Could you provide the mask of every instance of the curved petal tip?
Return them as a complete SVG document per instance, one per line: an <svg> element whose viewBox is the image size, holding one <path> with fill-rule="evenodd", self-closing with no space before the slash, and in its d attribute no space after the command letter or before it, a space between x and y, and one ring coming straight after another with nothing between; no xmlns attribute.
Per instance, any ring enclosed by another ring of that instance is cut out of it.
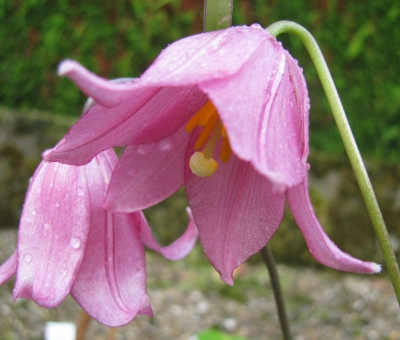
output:
<svg viewBox="0 0 400 340"><path fill-rule="evenodd" d="M63 60L59 65L57 70L57 74L60 76L65 76L67 75L75 69L78 68L83 68L80 64L75 61L70 59L65 59L67 60Z"/></svg>
<svg viewBox="0 0 400 340"><path fill-rule="evenodd" d="M113 107L117 105L128 96L132 85L125 83L118 83L109 81L94 74L77 62L73 60L68 59L63 61L59 64L57 73L61 76L67 76L88 96L92 98L97 103L105 107Z"/></svg>
<svg viewBox="0 0 400 340"><path fill-rule="evenodd" d="M316 260L325 265L335 269L348 272L352 272L360 274L368 274L379 273L381 270L381 266L375 263L362 261L353 257L339 249L326 234L322 228L313 210L308 191L308 179L306 178L304 182L292 188L287 191L289 207L299 227L302 232L310 252Z"/></svg>
<svg viewBox="0 0 400 340"><path fill-rule="evenodd" d="M380 273L382 269L381 266L381 265L371 262L370 264L371 270L371 274L378 273Z"/></svg>

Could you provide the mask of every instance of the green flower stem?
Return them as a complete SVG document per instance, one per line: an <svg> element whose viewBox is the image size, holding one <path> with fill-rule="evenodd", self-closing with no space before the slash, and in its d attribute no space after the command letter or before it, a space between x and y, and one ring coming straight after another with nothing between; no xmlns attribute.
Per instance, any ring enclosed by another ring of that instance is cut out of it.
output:
<svg viewBox="0 0 400 340"><path fill-rule="evenodd" d="M309 53L319 76L341 136L347 153L354 171L376 233L385 261L398 301L400 306L400 274L398 265L390 240L382 215L380 210L371 184L360 154L353 136L337 91L322 53L319 48L317 43L311 34L303 27L295 23L287 21L281 21L273 24L266 29L273 35L277 36L282 33L291 33L298 37L305 46Z"/></svg>
<svg viewBox="0 0 400 340"><path fill-rule="evenodd" d="M232 7L233 9L232 0L205 0L204 5L204 11L203 28L204 32L214 31L227 28L231 26L232 18Z"/></svg>
<svg viewBox="0 0 400 340"><path fill-rule="evenodd" d="M268 270L270 277L270 282L273 289L276 304L282 333L284 340L290 340L292 339L290 331L289 321L287 315L285 307L284 300L281 288L280 283L278 272L272 253L267 244L264 248L261 249L261 253L262 259L266 266Z"/></svg>

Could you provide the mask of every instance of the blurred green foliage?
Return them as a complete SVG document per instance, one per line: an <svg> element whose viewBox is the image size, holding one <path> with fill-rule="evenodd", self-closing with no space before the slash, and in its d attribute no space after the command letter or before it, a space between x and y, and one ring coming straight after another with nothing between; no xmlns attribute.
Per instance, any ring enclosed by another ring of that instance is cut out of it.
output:
<svg viewBox="0 0 400 340"><path fill-rule="evenodd" d="M203 331L198 335L198 340L246 340L246 338L239 336L231 335L223 332L217 329L211 329Z"/></svg>
<svg viewBox="0 0 400 340"><path fill-rule="evenodd" d="M83 96L68 79L58 78L56 74L57 65L62 59L71 58L76 59L94 72L108 78L139 76L163 48L179 38L201 32L203 2L199 0L119 0L107 2L94 0L84 2L73 0L50 1L46 0L0 0L0 104L15 108L30 109L43 109L67 115L79 115L84 101ZM362 152L375 157L398 161L400 152L400 84L399 79L400 47L400 2L389 0L373 1L317 0L234 0L233 24L239 25L257 22L266 27L277 20L293 20L309 29L319 43L327 60L336 83L356 138ZM283 35L279 38L304 69L308 83L311 100L311 145L314 149L342 154L343 148L334 122L314 69L304 49L296 38Z"/></svg>

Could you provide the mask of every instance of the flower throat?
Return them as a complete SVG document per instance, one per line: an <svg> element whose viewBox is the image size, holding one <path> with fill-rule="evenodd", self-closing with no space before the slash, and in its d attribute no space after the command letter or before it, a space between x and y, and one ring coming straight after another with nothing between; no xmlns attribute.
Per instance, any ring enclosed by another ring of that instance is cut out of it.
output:
<svg viewBox="0 0 400 340"><path fill-rule="evenodd" d="M191 157L189 161L189 165L192 172L199 177L207 177L214 174L218 167L218 163L213 157L220 140L222 138L219 156L220 160L226 163L230 158L232 153L226 131L219 117L216 109L212 102L209 99L204 105L189 121L186 126L186 131L189 133L193 132L196 127L200 126L202 130L198 138L194 147L195 152Z"/></svg>

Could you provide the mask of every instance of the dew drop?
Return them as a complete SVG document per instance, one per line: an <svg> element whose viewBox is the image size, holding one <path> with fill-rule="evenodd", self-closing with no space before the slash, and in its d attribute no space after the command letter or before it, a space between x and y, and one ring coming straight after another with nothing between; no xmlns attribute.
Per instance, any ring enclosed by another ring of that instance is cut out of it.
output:
<svg viewBox="0 0 400 340"><path fill-rule="evenodd" d="M57 233L55 236L56 241L57 240L59 239L59 235Z"/></svg>
<svg viewBox="0 0 400 340"><path fill-rule="evenodd" d="M60 203L59 202L55 202L55 207L57 207L57 209L60 205Z"/></svg>
<svg viewBox="0 0 400 340"><path fill-rule="evenodd" d="M24 258L24 261L28 263L31 262L32 258L32 254L28 253L26 254L25 254L23 258Z"/></svg>
<svg viewBox="0 0 400 340"><path fill-rule="evenodd" d="M170 149L171 147L171 143L167 140L163 140L159 142L158 146L160 150L166 151Z"/></svg>
<svg viewBox="0 0 400 340"><path fill-rule="evenodd" d="M35 215L37 214L36 210L32 210L32 215L36 216Z"/></svg>
<svg viewBox="0 0 400 340"><path fill-rule="evenodd" d="M78 187L77 190L77 195L79 196L83 196L84 194L84 189L80 187Z"/></svg>
<svg viewBox="0 0 400 340"><path fill-rule="evenodd" d="M151 146L152 145L146 144L142 144L144 145L139 145L137 149L138 153L142 154L143 155L148 154L150 152Z"/></svg>
<svg viewBox="0 0 400 340"><path fill-rule="evenodd" d="M70 244L72 248L77 249L79 248L81 244L81 240L80 239L76 237L72 237L70 241Z"/></svg>

